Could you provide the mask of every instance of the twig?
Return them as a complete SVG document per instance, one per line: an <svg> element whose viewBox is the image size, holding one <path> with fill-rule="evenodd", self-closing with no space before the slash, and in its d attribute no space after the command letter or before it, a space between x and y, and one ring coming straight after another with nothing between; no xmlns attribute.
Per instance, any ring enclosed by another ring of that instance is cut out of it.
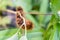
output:
<svg viewBox="0 0 60 40"><path fill-rule="evenodd" d="M23 20L23 22L25 29L25 37L27 35L26 24L25 19L22 15L21 17L21 13L19 12L18 12L20 16Z"/></svg>
<svg viewBox="0 0 60 40"><path fill-rule="evenodd" d="M52 14L43 14L39 12L28 12L29 14L38 15L54 15ZM16 14L16 11L11 10L7 9L4 9L6 10L2 10L5 11L9 12L15 14ZM25 14L27 14L26 12Z"/></svg>
<svg viewBox="0 0 60 40"><path fill-rule="evenodd" d="M20 12L17 12L23 20L23 23L20 27L17 32L17 34L24 24L25 30L25 34L23 35L27 36L26 24L25 19L21 14Z"/></svg>

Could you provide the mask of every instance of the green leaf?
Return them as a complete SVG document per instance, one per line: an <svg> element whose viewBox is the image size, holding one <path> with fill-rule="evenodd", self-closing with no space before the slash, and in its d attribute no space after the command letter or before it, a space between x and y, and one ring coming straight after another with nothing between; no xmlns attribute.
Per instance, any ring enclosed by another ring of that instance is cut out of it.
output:
<svg viewBox="0 0 60 40"><path fill-rule="evenodd" d="M40 14L43 14L38 16L39 17L39 21L40 23L44 23L45 18L44 20L45 16L44 14L47 14L48 2L48 0L43 0L41 1L40 10Z"/></svg>
<svg viewBox="0 0 60 40"><path fill-rule="evenodd" d="M7 29L6 31L3 30L3 31L0 32L1 33L3 34L1 36L4 36L2 37L2 40L4 40L12 36L14 34L16 33L17 29ZM5 33L4 33L5 32Z"/></svg>

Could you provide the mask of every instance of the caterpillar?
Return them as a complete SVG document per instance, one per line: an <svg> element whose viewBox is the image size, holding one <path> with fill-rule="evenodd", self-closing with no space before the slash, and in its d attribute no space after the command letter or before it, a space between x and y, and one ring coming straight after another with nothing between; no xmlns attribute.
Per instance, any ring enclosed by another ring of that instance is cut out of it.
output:
<svg viewBox="0 0 60 40"><path fill-rule="evenodd" d="M24 23L23 18L21 18L19 14L20 13L21 15L21 16L25 18L26 29L28 30L31 30L33 28L33 24L29 19L28 21L24 16L25 13L24 12L22 8L21 7L17 7L16 10L17 11L15 12L19 12L19 13L17 13L16 15L16 23L18 28ZM22 29L25 29L25 28L23 24Z"/></svg>

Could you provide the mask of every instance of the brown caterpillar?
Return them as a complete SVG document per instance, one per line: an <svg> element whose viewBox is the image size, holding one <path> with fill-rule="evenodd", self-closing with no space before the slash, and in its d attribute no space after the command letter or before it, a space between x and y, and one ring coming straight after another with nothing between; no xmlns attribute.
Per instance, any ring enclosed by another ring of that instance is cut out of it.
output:
<svg viewBox="0 0 60 40"><path fill-rule="evenodd" d="M16 15L16 23L18 27L19 28L23 23L23 20L18 13ZM26 29L28 30L32 29L33 27L33 23L29 20L26 19L25 23L26 21ZM26 13L24 13L22 8L21 7L17 7L16 10L17 13L18 12L22 14L20 15L24 17L24 14ZM23 24L22 28L23 29L25 29L25 28Z"/></svg>

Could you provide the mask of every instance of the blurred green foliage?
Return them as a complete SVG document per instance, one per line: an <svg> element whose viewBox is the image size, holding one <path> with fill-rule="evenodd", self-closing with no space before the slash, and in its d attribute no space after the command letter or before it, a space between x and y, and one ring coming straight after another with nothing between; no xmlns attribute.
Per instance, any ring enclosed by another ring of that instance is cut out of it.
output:
<svg viewBox="0 0 60 40"><path fill-rule="evenodd" d="M33 22L34 26L33 30L28 30L27 36L28 40L60 40L60 22L59 24L60 20L60 17L58 17L58 11L60 11L60 0L17 0L12 3L11 1L11 4L6 3L10 1L4 0L2 1L1 2L0 8L5 9L6 9L6 5L17 6L21 6L25 9L23 10L28 13L28 14L25 15L27 19L31 20ZM0 40L4 40L8 38L9 38L16 33L17 29L9 29L1 31L0 32ZM31 13L30 15L29 12L34 11L34 10L40 12L38 13L39 15L33 14L37 16L35 17L34 15L33 17ZM54 14L52 15L40 15L41 14ZM20 33L19 35L21 35ZM48 12L48 10L49 10L49 11ZM37 22L37 20L38 20L38 21Z"/></svg>

